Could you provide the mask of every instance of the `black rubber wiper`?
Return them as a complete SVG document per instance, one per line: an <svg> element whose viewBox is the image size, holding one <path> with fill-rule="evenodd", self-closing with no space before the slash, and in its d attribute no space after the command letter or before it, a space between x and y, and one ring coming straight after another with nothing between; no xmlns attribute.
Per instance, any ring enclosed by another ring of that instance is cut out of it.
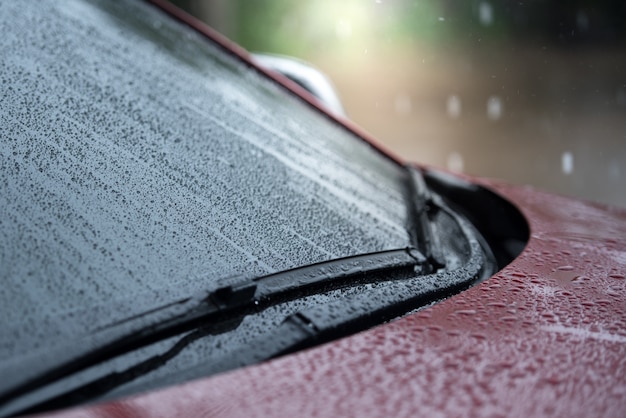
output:
<svg viewBox="0 0 626 418"><path fill-rule="evenodd" d="M95 365L154 343L196 329L201 329L203 335L222 333L236 328L244 317L284 302L348 286L390 280L401 280L425 273L430 270L427 259L415 248L406 248L337 259L245 281L208 292L203 295L184 299L152 311L112 325L78 342L73 342L32 355L11 364L1 371L3 378L0 382L0 416L17 412L11 405L15 399L56 381Z"/></svg>
<svg viewBox="0 0 626 418"><path fill-rule="evenodd" d="M223 356L150 382L141 384L141 390L147 390L215 374L258 363L337 339L369 328L451 296L494 274L497 268L490 255L486 253L481 239L470 223L446 206L427 195L425 188L410 197L424 203L424 209L418 210L425 215L420 222L430 222L427 234L438 234L433 219L439 214L447 217L455 226L457 235L447 238L465 243L463 262L447 269L440 268L443 261L436 261L444 247L434 238L426 252L434 263L427 259L419 264L422 271L404 279L385 282L382 286L371 287L365 292L338 298L326 304L319 304L287 316L280 326L260 336L257 340ZM105 399L128 395L137 390L131 385L106 395ZM419 178L420 172L414 174Z"/></svg>
<svg viewBox="0 0 626 418"><path fill-rule="evenodd" d="M243 348L224 357L207 362L142 386L143 391L175 383L215 374L258 363L292 353L350 335L401 316L411 311L431 304L451 296L494 273L491 269L484 269L484 258L481 246L476 240L472 240L469 259L465 265L452 271L440 271L436 273L387 283L383 286L375 287L363 293L338 299L328 304L320 305L289 315L280 326ZM111 398L127 395L133 392L127 388L114 394Z"/></svg>

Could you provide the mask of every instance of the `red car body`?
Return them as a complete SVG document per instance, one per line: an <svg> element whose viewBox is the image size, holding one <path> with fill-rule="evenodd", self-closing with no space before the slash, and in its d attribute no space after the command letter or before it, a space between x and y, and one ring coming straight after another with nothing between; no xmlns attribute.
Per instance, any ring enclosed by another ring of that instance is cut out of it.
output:
<svg viewBox="0 0 626 418"><path fill-rule="evenodd" d="M626 210L551 194L528 187L513 186L491 180L465 177L470 182L484 185L512 202L525 215L530 227L530 240L521 255L496 275L474 287L440 303L390 323L321 346L250 367L121 400L56 412L50 416L86 417L189 416L439 416L623 416L626 409ZM159 1L158 5L231 51L249 62L247 53L188 16ZM312 97L288 80L258 69L323 110ZM373 141L348 121L340 121L367 141Z"/></svg>

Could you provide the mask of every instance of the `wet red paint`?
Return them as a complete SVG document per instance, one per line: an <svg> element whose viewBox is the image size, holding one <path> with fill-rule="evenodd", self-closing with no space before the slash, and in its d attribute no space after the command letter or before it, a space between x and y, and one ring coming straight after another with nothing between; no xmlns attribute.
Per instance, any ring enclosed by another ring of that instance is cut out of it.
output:
<svg viewBox="0 0 626 418"><path fill-rule="evenodd" d="M529 188L491 184L521 208L531 224L531 240L522 255L502 271L474 288L418 313L354 336L267 363L125 400L64 412L69 416L117 417L124 416L386 416L530 416L551 414L561 416L624 416L626 402L626 211L539 192Z"/></svg>
<svg viewBox="0 0 626 418"><path fill-rule="evenodd" d="M345 339L256 366L115 402L59 412L67 417L214 416L361 416L365 417L412 416L623 416L626 406L626 211L541 192L530 188L480 181L508 198L520 208L530 222L531 238L524 252L506 268L480 285L418 313ZM247 60L246 54L237 48L236 54ZM215 37L205 28L199 28L205 35ZM232 49L232 45L220 38L223 45ZM199 23L189 20L190 25L200 27Z"/></svg>

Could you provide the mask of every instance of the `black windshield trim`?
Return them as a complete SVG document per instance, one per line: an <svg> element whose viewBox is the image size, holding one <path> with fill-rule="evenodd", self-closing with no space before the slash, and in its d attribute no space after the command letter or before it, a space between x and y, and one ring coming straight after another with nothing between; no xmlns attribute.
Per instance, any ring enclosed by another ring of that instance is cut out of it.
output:
<svg viewBox="0 0 626 418"><path fill-rule="evenodd" d="M445 261L437 233L433 230L434 226L431 217L440 207L435 203L423 177L421 170L407 164L408 182L406 195L408 212L407 221L407 230L410 236L412 244L422 252L428 261L427 269L427 273L431 273L445 267Z"/></svg>

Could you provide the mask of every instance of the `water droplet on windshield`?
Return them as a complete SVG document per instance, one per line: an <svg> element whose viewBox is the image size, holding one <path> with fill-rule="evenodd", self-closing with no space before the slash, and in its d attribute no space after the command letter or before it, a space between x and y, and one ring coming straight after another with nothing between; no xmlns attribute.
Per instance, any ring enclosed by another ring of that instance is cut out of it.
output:
<svg viewBox="0 0 626 418"><path fill-rule="evenodd" d="M456 119L461 116L462 106L461 101L459 97L455 95L452 95L448 97L446 104L446 110L449 117Z"/></svg>
<svg viewBox="0 0 626 418"><path fill-rule="evenodd" d="M335 27L335 31L337 38L341 39L342 40L350 38L352 34L352 27L351 23L347 20L343 19L340 19L336 22Z"/></svg>
<svg viewBox="0 0 626 418"><path fill-rule="evenodd" d="M452 171L461 172L463 171L464 167L464 162L463 158L461 154L457 152L453 152L448 155L447 160L447 168Z"/></svg>
<svg viewBox="0 0 626 418"><path fill-rule="evenodd" d="M487 102L487 115L490 120L498 120L501 118L503 111L503 107L502 102L500 98L496 96L490 96Z"/></svg>
<svg viewBox="0 0 626 418"><path fill-rule="evenodd" d="M485 26L490 26L493 22L493 9L490 3L486 2L480 2L478 11L480 23Z"/></svg>
<svg viewBox="0 0 626 418"><path fill-rule="evenodd" d="M561 164L562 172L566 175L568 175L572 173L574 168L574 160L573 155L571 152L567 151L562 154L561 159Z"/></svg>
<svg viewBox="0 0 626 418"><path fill-rule="evenodd" d="M576 16L576 22L577 26L580 31L586 31L589 27L589 20L588 16L584 11L580 10L579 10Z"/></svg>

